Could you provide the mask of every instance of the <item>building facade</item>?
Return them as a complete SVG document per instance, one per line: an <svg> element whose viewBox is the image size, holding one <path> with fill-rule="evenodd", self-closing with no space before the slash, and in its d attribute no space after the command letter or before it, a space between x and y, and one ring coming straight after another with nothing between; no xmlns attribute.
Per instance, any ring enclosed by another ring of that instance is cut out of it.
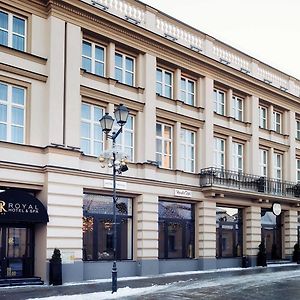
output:
<svg viewBox="0 0 300 300"><path fill-rule="evenodd" d="M242 266L242 257L247 257L250 265L254 265L260 242L265 243L269 260L290 259L295 244L299 240L300 180L300 81L269 66L139 1L63 0L0 0L0 186L1 278L40 276L44 280L48 281L48 264L55 247L62 252L64 282L110 277L113 251L112 209L112 170L99 162L98 156L112 146L101 131L99 120L105 112L113 114L115 106L122 103L130 109L130 116L116 145L129 157L129 170L117 178L117 255L119 276L149 275L170 272Z"/></svg>

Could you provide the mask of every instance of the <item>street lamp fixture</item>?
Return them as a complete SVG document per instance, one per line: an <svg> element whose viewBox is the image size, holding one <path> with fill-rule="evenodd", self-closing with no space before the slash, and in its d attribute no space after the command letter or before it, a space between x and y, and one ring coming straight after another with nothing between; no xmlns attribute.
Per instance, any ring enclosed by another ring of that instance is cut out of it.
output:
<svg viewBox="0 0 300 300"><path fill-rule="evenodd" d="M107 162L109 167L113 168L113 255L112 278L112 293L117 292L117 271L116 256L117 240L116 207L117 202L116 189L116 175L128 170L127 163L127 156L122 157L119 152L118 153L115 146L116 142L116 139L122 131L123 126L126 124L128 118L129 112L128 108L122 104L118 105L114 112L116 121L120 127L117 132L112 132L112 134L109 134L113 127L114 119L107 113L99 120L102 130L106 135L106 139L111 139L113 143L112 148L112 153L105 153L99 156L99 161L102 163Z"/></svg>

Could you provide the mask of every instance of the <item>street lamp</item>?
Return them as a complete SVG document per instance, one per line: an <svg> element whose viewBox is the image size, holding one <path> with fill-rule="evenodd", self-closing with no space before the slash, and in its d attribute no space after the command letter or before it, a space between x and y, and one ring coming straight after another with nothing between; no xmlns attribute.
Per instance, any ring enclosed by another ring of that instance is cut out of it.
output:
<svg viewBox="0 0 300 300"><path fill-rule="evenodd" d="M122 131L123 126L126 124L128 117L129 111L127 107L122 104L116 107L114 113L116 121L120 127L117 132L112 132L111 136L109 133L112 130L114 119L107 113L99 120L102 130L106 135L106 139L111 139L113 143L112 148L112 154L108 153L99 156L99 161L103 163L105 160L108 164L108 167L113 167L113 236L114 234L113 243L113 255L112 278L112 293L117 292L117 275L116 252L117 243L116 212L116 206L117 202L116 191L116 175L128 170L127 164L127 157L120 157L119 153L115 149L116 139Z"/></svg>

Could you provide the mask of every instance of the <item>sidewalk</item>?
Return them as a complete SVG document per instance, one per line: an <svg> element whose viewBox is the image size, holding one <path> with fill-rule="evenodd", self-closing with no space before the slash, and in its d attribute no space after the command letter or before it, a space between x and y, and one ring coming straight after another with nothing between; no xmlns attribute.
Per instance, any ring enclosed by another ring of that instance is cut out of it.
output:
<svg viewBox="0 0 300 300"><path fill-rule="evenodd" d="M191 280L212 279L220 277L238 276L262 273L266 273L286 271L300 270L300 265L290 263L292 264L278 265L273 265L266 267L257 267L242 269L243 268L213 270L162 274L157 276L145 277L136 277L118 278L118 288L127 287L134 288L149 287L155 285L163 285L174 282ZM61 286L47 286L49 285L37 286L7 287L0 288L0 299L4 299L21 300L31 298L38 298L63 295L70 295L91 293L109 291L111 290L111 279L95 280L76 283L67 283Z"/></svg>

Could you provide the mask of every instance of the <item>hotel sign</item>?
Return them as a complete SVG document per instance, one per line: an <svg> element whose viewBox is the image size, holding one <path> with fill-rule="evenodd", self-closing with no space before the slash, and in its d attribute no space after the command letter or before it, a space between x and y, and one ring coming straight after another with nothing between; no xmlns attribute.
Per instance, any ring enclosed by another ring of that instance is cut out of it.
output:
<svg viewBox="0 0 300 300"><path fill-rule="evenodd" d="M191 198L192 196L192 191L188 190L175 189L174 191L174 195L178 197L184 197Z"/></svg>
<svg viewBox="0 0 300 300"><path fill-rule="evenodd" d="M125 190L127 189L127 184L126 182L116 181L116 189ZM111 188L112 190L113 186L113 181L111 180L104 180L103 186L106 188Z"/></svg>

